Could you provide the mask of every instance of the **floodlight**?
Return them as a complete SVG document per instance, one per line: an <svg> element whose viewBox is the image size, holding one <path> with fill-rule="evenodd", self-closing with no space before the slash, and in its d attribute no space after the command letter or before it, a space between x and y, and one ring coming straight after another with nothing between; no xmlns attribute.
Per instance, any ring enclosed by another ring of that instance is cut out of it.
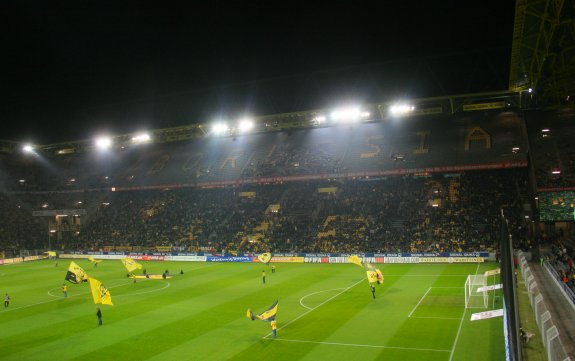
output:
<svg viewBox="0 0 575 361"><path fill-rule="evenodd" d="M238 130L241 132L246 132L254 128L254 122L250 119L245 118L245 119L240 120L238 124Z"/></svg>
<svg viewBox="0 0 575 361"><path fill-rule="evenodd" d="M22 150L26 153L32 153L34 151L34 147L30 144L25 144L24 146L23 144Z"/></svg>
<svg viewBox="0 0 575 361"><path fill-rule="evenodd" d="M390 106L389 111L391 115L398 116L405 115L414 111L416 109L413 105L401 103L400 103Z"/></svg>
<svg viewBox="0 0 575 361"><path fill-rule="evenodd" d="M555 169L553 169L551 173L555 175L557 175L561 174L561 170L557 168Z"/></svg>
<svg viewBox="0 0 575 361"><path fill-rule="evenodd" d="M132 137L132 142L135 143L142 143L149 142L151 139L150 135L147 133L142 133Z"/></svg>
<svg viewBox="0 0 575 361"><path fill-rule="evenodd" d="M224 122L217 122L212 125L212 132L217 135L219 135L223 134L229 130L229 129L228 125Z"/></svg>
<svg viewBox="0 0 575 361"><path fill-rule="evenodd" d="M346 108L341 108L334 110L331 114L331 120L338 122L353 122L357 121L361 117L362 113L358 107L344 107Z"/></svg>
<svg viewBox="0 0 575 361"><path fill-rule="evenodd" d="M112 143L111 138L107 137L99 137L101 138L97 138L95 142L96 146L101 149L106 149L110 147Z"/></svg>
<svg viewBox="0 0 575 361"><path fill-rule="evenodd" d="M326 117L323 115L319 115L317 116L312 120L314 121L319 125L325 122L326 121Z"/></svg>

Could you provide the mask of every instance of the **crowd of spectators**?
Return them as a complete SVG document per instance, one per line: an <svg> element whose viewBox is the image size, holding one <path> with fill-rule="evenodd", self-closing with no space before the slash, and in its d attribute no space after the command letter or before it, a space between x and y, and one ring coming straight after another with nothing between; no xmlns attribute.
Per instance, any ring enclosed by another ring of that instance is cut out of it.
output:
<svg viewBox="0 0 575 361"><path fill-rule="evenodd" d="M525 168L416 176L410 175L373 179L358 179L323 181L300 181L281 184L203 189L191 188L110 192L56 193L16 194L4 195L0 215L9 221L3 223L1 249L34 248L52 248L58 250L88 250L119 249L148 250L160 245L174 251L205 252L413 252L478 251L493 250L498 241L500 209L504 209L515 233L523 229L523 203L526 198L527 180ZM73 222L53 219L49 217L32 217L32 210L53 209L86 209L86 215ZM49 233L49 226L56 232Z"/></svg>
<svg viewBox="0 0 575 361"><path fill-rule="evenodd" d="M551 254L548 255L548 260L555 269L560 280L563 283L575 293L575 249L573 243L573 236L568 237L554 237L556 238L552 244Z"/></svg>

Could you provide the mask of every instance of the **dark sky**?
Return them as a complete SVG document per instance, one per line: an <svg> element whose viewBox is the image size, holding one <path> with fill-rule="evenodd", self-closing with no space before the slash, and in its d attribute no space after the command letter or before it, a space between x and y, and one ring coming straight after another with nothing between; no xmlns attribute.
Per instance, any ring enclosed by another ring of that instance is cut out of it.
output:
<svg viewBox="0 0 575 361"><path fill-rule="evenodd" d="M515 2L511 0L461 1L442 0L364 1L192 1L181 2L153 1L19 1L0 3L1 60L0 83L0 139L35 142L41 144L90 138L100 131L127 133L142 129L154 129L207 121L217 117L236 117L243 114L258 115L333 106L341 101L380 102L402 97L437 96L467 92L501 90L507 87Z"/></svg>

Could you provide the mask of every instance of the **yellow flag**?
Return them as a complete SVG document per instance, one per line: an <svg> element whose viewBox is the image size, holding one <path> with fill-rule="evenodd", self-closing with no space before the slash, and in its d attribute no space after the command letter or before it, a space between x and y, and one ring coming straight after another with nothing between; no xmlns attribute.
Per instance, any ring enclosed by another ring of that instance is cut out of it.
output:
<svg viewBox="0 0 575 361"><path fill-rule="evenodd" d="M369 283L376 283L378 279L378 276L376 271L369 270L367 271L366 272Z"/></svg>
<svg viewBox="0 0 575 361"><path fill-rule="evenodd" d="M72 283L79 284L77 283L85 282L87 281L89 277L85 271L73 261L71 261L65 279L66 280Z"/></svg>
<svg viewBox="0 0 575 361"><path fill-rule="evenodd" d="M378 269L374 270L376 271L377 277L377 282L378 284L382 284L384 280L384 278L382 272Z"/></svg>
<svg viewBox="0 0 575 361"><path fill-rule="evenodd" d="M269 263L272 257L271 253L263 253L258 255L258 260L263 263Z"/></svg>
<svg viewBox="0 0 575 361"><path fill-rule="evenodd" d="M100 304L113 305L110 293L106 287L99 281L93 278L89 278L90 287L93 298L95 304Z"/></svg>
<svg viewBox="0 0 575 361"><path fill-rule="evenodd" d="M129 257L125 257L121 259L121 260L124 265L129 273L131 273L135 270L138 269L142 269L142 265L138 263Z"/></svg>
<svg viewBox="0 0 575 361"><path fill-rule="evenodd" d="M44 252L44 254L48 254L49 257L56 257L57 255L58 254L54 251L46 251L48 252Z"/></svg>
<svg viewBox="0 0 575 361"><path fill-rule="evenodd" d="M276 300L274 304L271 306L265 311L259 315L257 317L263 321L271 321L275 319L278 309L278 301Z"/></svg>
<svg viewBox="0 0 575 361"><path fill-rule="evenodd" d="M361 267L363 267L361 260L357 255L351 255L353 256L349 256L348 261L350 263L352 263L357 265Z"/></svg>
<svg viewBox="0 0 575 361"><path fill-rule="evenodd" d="M91 255L89 258L88 256L88 260L93 263L96 264L102 262L102 260L98 260L94 259Z"/></svg>

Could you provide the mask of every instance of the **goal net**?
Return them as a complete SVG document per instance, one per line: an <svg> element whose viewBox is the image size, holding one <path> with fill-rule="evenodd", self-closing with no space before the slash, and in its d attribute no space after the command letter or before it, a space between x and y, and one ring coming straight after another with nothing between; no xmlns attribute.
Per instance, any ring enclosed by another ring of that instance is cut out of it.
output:
<svg viewBox="0 0 575 361"><path fill-rule="evenodd" d="M478 291L479 288L487 286L487 277L483 275L468 275L467 279L465 283L465 308L488 308L488 291Z"/></svg>

